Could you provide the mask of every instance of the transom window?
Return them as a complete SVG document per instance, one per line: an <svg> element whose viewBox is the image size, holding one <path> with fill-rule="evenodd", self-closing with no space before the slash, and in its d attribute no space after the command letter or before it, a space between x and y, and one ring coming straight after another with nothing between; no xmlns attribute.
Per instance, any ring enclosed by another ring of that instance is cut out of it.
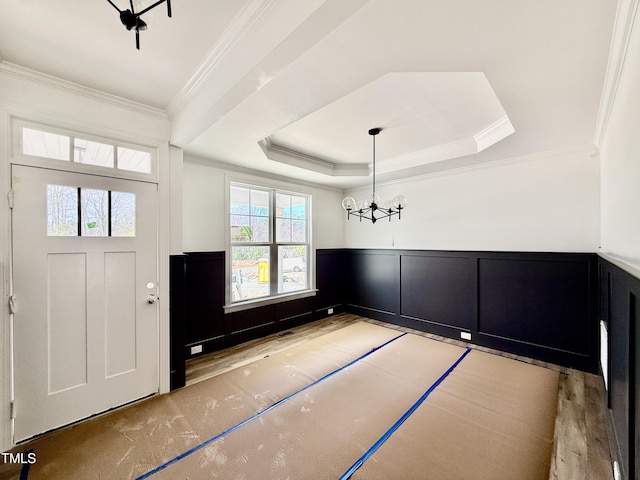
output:
<svg viewBox="0 0 640 480"><path fill-rule="evenodd" d="M236 302L273 296L309 289L309 263L310 241L309 229L310 195L294 193L248 185L233 183L230 186L230 210L229 214L231 281L231 302Z"/></svg>
<svg viewBox="0 0 640 480"><path fill-rule="evenodd" d="M112 143L105 143L77 136L58 133L25 126L21 126L21 154L75 163L148 174L152 173L152 158L150 152L129 148Z"/></svg>

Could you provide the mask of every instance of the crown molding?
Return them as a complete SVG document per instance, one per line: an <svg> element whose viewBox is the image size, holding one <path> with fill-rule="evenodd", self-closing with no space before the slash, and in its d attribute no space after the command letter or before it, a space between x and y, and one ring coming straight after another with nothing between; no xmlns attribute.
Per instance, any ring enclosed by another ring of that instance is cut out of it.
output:
<svg viewBox="0 0 640 480"><path fill-rule="evenodd" d="M270 180L287 184L306 187L313 188L340 193L344 193L344 189L342 188L320 183L302 180L294 178L237 165L213 159L207 158L185 153L184 158L185 162L201 165L206 167L215 168L223 171L229 173L248 176L252 178L246 180L250 182L255 182L257 178Z"/></svg>
<svg viewBox="0 0 640 480"><path fill-rule="evenodd" d="M168 118L165 111L137 102L82 85L12 63L4 61L0 61L0 75L16 78L22 81L26 81L31 83L69 93L119 107L137 111L151 116L155 116L164 119Z"/></svg>
<svg viewBox="0 0 640 480"><path fill-rule="evenodd" d="M515 132L509 118L505 115L489 126L474 136L402 155L380 162L377 167L377 172L382 174L394 172L422 165L478 153ZM368 176L370 172L369 164L339 164L272 143L269 137L257 142L267 157L271 160L312 171L332 176Z"/></svg>
<svg viewBox="0 0 640 480"><path fill-rule="evenodd" d="M213 72L238 42L261 18L276 0L248 0L234 19L205 59L182 89L176 94L167 107L167 112L170 116L178 111L196 95Z"/></svg>
<svg viewBox="0 0 640 480"><path fill-rule="evenodd" d="M438 145L388 159L378 165L377 170L380 173L389 173L405 169L450 159L457 158L477 153L491 146L515 132L515 130L508 117L505 115L472 137L465 138L444 144Z"/></svg>
<svg viewBox="0 0 640 480"><path fill-rule="evenodd" d="M270 139L266 138L258 142L259 145L268 159L274 161L316 172L331 176L369 176L369 165L361 163L355 164L338 164L310 155L299 152L289 148L272 143Z"/></svg>
<svg viewBox="0 0 640 480"><path fill-rule="evenodd" d="M594 136L594 144L601 148L606 134L611 113L616 97L621 75L626 59L629 42L636 18L640 0L619 0L613 29L608 61Z"/></svg>
<svg viewBox="0 0 640 480"><path fill-rule="evenodd" d="M560 148L513 157L488 161L484 162L436 170L411 176L385 180L376 182L376 186L388 186L429 179L438 177L471 173L475 171L478 171L543 160L555 157L561 157L574 154L580 154L590 158L595 158L599 152L597 147L592 144L580 144ZM365 190L366 186L347 187L346 191L354 191Z"/></svg>
<svg viewBox="0 0 640 480"><path fill-rule="evenodd" d="M477 146L475 142L472 138L466 138L459 140L434 146L387 159L378 163L377 168L377 173L384 174L432 163L477 153Z"/></svg>
<svg viewBox="0 0 640 480"><path fill-rule="evenodd" d="M477 146L477 153L495 144L515 132L515 130L507 115L505 115L498 120L475 135L473 136Z"/></svg>

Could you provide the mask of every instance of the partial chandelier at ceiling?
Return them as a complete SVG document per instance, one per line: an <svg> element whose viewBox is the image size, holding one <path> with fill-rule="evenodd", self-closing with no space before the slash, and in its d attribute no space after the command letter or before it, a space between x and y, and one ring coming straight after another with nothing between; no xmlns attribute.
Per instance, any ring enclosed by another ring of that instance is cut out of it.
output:
<svg viewBox="0 0 640 480"><path fill-rule="evenodd" d="M401 217L401 211L406 208L407 200L403 195L397 195L393 199L380 204L380 199L376 192L376 164L375 137L381 132L382 128L372 128L368 133L372 136L373 144L373 167L372 165L373 180L372 193L366 196L365 199L358 201L354 198L350 196L343 198L342 205L347 212L347 220L353 215L360 218L360 222L363 219L369 220L373 223L380 219L389 218L389 222L393 216L397 215L399 220Z"/></svg>
<svg viewBox="0 0 640 480"><path fill-rule="evenodd" d="M170 0L160 0L148 7L136 13L134 9L133 0L130 0L130 9L125 10L121 10L114 4L112 0L107 0L119 13L120 20L127 30L135 30L136 38L136 49L140 50L140 43L139 32L147 29L148 27L146 22L139 17L159 5L166 2L167 6L167 11L168 17L172 17L171 5Z"/></svg>

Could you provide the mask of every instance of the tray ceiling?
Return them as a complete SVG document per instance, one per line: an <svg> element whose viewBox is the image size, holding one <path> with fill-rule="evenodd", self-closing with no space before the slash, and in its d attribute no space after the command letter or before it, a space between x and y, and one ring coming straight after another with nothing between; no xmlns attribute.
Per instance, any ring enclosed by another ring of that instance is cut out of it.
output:
<svg viewBox="0 0 640 480"><path fill-rule="evenodd" d="M367 184L371 150L368 128L384 128L377 141L380 181L445 170L592 143L602 89L616 5L598 0L515 0L452 0L445 2L409 0L320 0L174 1L172 19L160 8L143 15L150 28L141 33L141 51L135 49L133 32L127 32L106 0L79 1L0 0L0 57L3 62L18 65L157 108L171 119L171 142L183 148L189 156L343 188ZM134 2L143 9L153 1Z"/></svg>

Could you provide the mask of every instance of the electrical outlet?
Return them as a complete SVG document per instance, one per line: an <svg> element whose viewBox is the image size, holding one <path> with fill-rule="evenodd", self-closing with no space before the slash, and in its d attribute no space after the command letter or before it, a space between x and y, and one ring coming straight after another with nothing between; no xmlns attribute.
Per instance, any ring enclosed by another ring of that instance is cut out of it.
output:
<svg viewBox="0 0 640 480"><path fill-rule="evenodd" d="M460 335L462 339L470 341L471 339L471 333L469 332L460 332Z"/></svg>
<svg viewBox="0 0 640 480"><path fill-rule="evenodd" d="M203 349L203 346L201 345L195 345L197 346L192 346L190 352L191 350L191 355L202 353Z"/></svg>
<svg viewBox="0 0 640 480"><path fill-rule="evenodd" d="M329 308L327 311L328 316L329 315L332 315L334 311L334 309L333 308Z"/></svg>

